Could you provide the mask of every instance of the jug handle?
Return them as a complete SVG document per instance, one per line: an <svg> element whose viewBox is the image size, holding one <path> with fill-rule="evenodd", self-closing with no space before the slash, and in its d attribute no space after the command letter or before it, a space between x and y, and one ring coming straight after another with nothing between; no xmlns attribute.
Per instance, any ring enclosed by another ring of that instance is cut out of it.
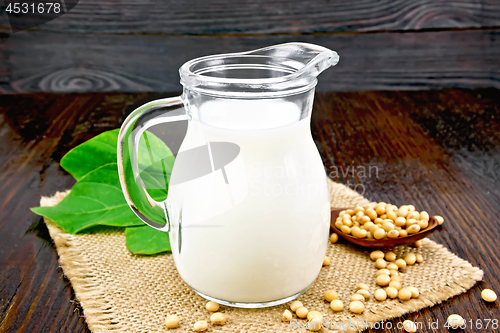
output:
<svg viewBox="0 0 500 333"><path fill-rule="evenodd" d="M170 210L168 200L161 202L156 201L149 195L139 174L138 152L139 146L139 141L143 133L149 128L158 124L183 120L189 120L190 118L184 107L183 99L179 95L178 97L159 99L143 105L133 111L126 119L120 129L117 147L117 160L120 183L126 200L133 212L144 222L148 225L156 229L167 232L170 231ZM182 114L173 112L182 109Z"/></svg>

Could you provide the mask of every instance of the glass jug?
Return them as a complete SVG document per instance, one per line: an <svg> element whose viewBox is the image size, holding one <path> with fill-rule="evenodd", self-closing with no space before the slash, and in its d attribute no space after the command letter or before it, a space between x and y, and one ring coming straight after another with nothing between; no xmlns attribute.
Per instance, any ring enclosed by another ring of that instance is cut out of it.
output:
<svg viewBox="0 0 500 333"><path fill-rule="evenodd" d="M173 257L180 276L199 295L225 305L252 308L276 305L292 300L307 290L319 274L325 254L329 232L330 215L329 192L324 168L310 131L310 121L317 75L339 61L337 53L321 46L303 43L288 43L246 52L208 56L189 61L180 68L183 96L158 100L143 105L130 114L121 127L118 142L118 167L121 184L126 200L134 212L149 226L169 233ZM168 184L168 198L161 202L153 200L140 176L138 161L139 140L146 130L154 125L188 119L188 129L175 160Z"/></svg>

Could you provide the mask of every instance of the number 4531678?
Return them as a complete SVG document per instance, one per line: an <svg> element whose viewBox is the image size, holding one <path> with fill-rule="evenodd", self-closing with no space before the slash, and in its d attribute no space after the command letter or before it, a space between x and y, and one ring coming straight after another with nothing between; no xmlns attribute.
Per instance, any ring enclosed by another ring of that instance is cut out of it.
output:
<svg viewBox="0 0 500 333"><path fill-rule="evenodd" d="M52 13L60 13L62 9L60 3L51 2L41 3L27 3L29 2L22 3L13 2L8 4L5 10L7 13L18 14L39 13L37 14Z"/></svg>

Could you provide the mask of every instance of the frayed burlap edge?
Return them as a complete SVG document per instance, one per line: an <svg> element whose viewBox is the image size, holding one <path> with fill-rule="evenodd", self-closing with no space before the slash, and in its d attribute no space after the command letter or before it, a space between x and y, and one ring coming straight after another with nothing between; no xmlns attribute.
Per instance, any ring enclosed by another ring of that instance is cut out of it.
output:
<svg viewBox="0 0 500 333"><path fill-rule="evenodd" d="M48 219L44 219L50 234L56 246L60 264L66 277L70 280L76 296L82 307L86 321L90 330L97 332L107 331L116 332L127 332L127 328L123 327L123 324L117 321L117 317L114 313L113 301L107 295L104 290L90 270L91 263L82 256L81 249L72 246L72 241L79 236L66 233L56 224ZM453 254L442 246L428 239L424 239L424 244L435 252L439 252L450 259L453 264L465 271L466 275L447 283L446 288L421 294L418 298L405 302L394 300L387 301L382 310L369 309L361 315L353 316L353 320L359 321L357 328L348 328L345 332L354 332L361 331L372 323L390 319L431 306L438 304L466 291L483 278L483 271ZM342 207L342 202L350 202L357 205L367 205L370 201L344 185L329 181L331 199L331 207ZM42 197L40 206L53 206L60 202L70 191L58 192L52 197Z"/></svg>
<svg viewBox="0 0 500 333"><path fill-rule="evenodd" d="M112 300L108 297L90 269L91 263L84 259L79 248L72 246L73 239L78 236L67 233L63 230L54 222L48 219L44 218L51 237L56 245L57 252L59 256L59 262L63 270L65 276L69 279L74 290L75 294L83 309L85 318L88 326L91 331L100 331L127 332L118 321L117 323L114 313L113 304ZM63 192L57 192L53 197L41 197L40 206L53 206L59 203L63 198L69 194L70 190Z"/></svg>

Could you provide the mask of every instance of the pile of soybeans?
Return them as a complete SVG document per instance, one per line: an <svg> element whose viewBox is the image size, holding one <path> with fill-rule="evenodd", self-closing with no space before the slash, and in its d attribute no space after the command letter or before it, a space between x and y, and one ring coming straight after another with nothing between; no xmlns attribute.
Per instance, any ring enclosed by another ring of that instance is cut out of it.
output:
<svg viewBox="0 0 500 333"><path fill-rule="evenodd" d="M410 235L415 234L428 227L430 218L429 214L425 211L418 212L413 205L404 205L399 207L383 202L378 203L373 203L369 204L364 207L358 206L351 210L345 210L340 212L335 222L334 226L343 233L351 235L358 238L377 239L406 237ZM440 216L433 217L442 225L444 219Z"/></svg>

